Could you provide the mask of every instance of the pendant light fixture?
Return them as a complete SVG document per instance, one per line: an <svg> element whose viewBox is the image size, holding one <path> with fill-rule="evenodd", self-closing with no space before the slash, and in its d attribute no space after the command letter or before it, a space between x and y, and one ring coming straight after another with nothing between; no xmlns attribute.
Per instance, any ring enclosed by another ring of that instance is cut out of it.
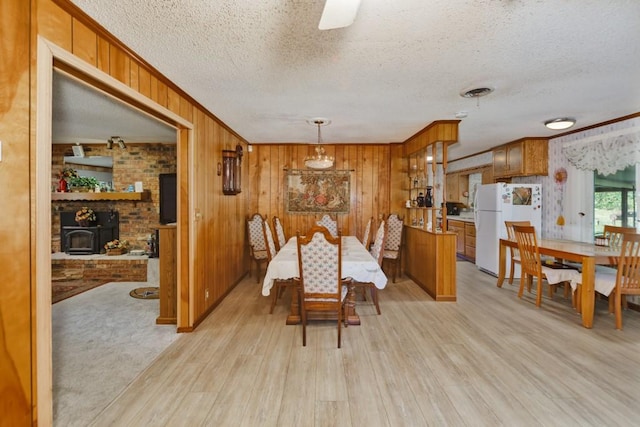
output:
<svg viewBox="0 0 640 427"><path fill-rule="evenodd" d="M313 118L315 119L307 120L307 123L317 126L318 134L318 144L315 149L315 154L311 156L307 156L304 160L304 163L307 168L320 170L332 168L334 164L334 158L326 154L324 149L321 144L322 141L321 136L321 126L329 125L330 121L328 119L320 118Z"/></svg>

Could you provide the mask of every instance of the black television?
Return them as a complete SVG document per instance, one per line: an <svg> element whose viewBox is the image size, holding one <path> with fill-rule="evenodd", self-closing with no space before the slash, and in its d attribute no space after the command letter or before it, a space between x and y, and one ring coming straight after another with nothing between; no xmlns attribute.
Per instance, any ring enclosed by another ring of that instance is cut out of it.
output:
<svg viewBox="0 0 640 427"><path fill-rule="evenodd" d="M160 216L159 220L161 224L169 224L177 222L177 173L164 173L159 175L159 192Z"/></svg>

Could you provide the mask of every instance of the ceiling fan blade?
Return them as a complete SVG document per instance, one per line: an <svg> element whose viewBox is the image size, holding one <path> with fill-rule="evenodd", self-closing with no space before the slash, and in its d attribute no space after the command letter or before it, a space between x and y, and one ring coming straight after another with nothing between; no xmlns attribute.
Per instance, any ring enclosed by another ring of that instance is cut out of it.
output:
<svg viewBox="0 0 640 427"><path fill-rule="evenodd" d="M326 0L323 12L318 27L321 30L326 30L347 27L353 23L357 14L361 0Z"/></svg>

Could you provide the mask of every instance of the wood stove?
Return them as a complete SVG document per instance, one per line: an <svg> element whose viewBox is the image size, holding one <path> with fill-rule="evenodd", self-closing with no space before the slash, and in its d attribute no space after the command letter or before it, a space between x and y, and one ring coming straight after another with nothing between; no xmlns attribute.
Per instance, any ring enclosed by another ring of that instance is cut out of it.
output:
<svg viewBox="0 0 640 427"><path fill-rule="evenodd" d="M118 212L114 211L96 212L96 221L88 227L84 227L78 226L75 220L75 212L61 212L60 217L61 231L60 229L61 243L61 250L65 253L74 255L89 254L97 254L105 252L104 245L108 242L115 239L119 239L119 219Z"/></svg>

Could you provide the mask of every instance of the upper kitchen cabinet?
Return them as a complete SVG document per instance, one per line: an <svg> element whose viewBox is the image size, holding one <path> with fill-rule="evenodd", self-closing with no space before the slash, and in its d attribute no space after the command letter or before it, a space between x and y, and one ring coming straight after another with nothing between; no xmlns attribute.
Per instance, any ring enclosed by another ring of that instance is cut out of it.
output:
<svg viewBox="0 0 640 427"><path fill-rule="evenodd" d="M548 175L548 140L545 138L525 138L494 148L493 151L493 179L508 178L517 176Z"/></svg>
<svg viewBox="0 0 640 427"><path fill-rule="evenodd" d="M466 204L468 203L469 189L468 173L449 173L446 177L446 200L449 202L457 202Z"/></svg>

